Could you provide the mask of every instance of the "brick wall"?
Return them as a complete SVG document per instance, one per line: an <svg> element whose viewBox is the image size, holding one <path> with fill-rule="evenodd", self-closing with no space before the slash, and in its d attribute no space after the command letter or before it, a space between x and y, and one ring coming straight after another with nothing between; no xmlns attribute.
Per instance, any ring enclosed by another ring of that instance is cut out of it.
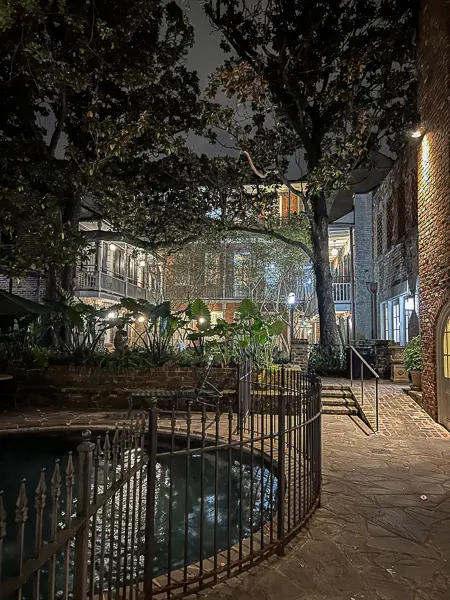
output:
<svg viewBox="0 0 450 600"><path fill-rule="evenodd" d="M43 372L35 371L16 373L20 391L19 396L23 401L29 400L33 405L38 404L65 407L76 406L81 407L106 407L127 408L128 399L134 390L139 392L135 406L137 406L139 398L151 397L153 391L156 397L180 396L182 388L189 390L195 389L203 381L204 369L184 367L162 367L153 369L147 373L133 373L113 375L109 374L102 369L87 369L72 367L54 366ZM237 384L237 368L212 368L207 380L220 390L236 394Z"/></svg>
<svg viewBox="0 0 450 600"><path fill-rule="evenodd" d="M356 328L354 334L354 339L363 339L372 337L372 297L366 286L366 282L373 281L373 263L372 246L373 242L372 225L372 194L355 194L355 218L354 241L355 277L355 315L354 324Z"/></svg>
<svg viewBox="0 0 450 600"><path fill-rule="evenodd" d="M30 300L37 302L41 301L45 293L45 279L36 273L31 273L31 274L13 282L12 289L12 293ZM0 274L0 289L7 291L10 291L10 281L8 277Z"/></svg>
<svg viewBox="0 0 450 600"><path fill-rule="evenodd" d="M427 130L419 148L418 197L419 264L421 304L420 316L422 340L423 378L423 401L429 413L436 418L438 408L436 382L436 321L442 308L450 299L449 277L450 271L450 110L449 102L450 94L449 78L450 74L450 0L423 0L420 18L418 68L419 73L418 98L419 111Z"/></svg>
<svg viewBox="0 0 450 600"><path fill-rule="evenodd" d="M378 302L382 302L400 293L406 292L408 278L418 275L417 211L417 149L413 147L408 147L397 161L374 196L373 203L373 244L374 266L374 280L378 282Z"/></svg>

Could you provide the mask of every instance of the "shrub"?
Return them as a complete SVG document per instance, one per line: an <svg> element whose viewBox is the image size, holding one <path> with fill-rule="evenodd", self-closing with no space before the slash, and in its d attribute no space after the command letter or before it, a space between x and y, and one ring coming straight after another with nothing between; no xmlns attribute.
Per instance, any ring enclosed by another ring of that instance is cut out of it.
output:
<svg viewBox="0 0 450 600"><path fill-rule="evenodd" d="M407 371L422 371L421 348L421 340L420 335L411 339L408 344L406 349L404 351L404 360Z"/></svg>
<svg viewBox="0 0 450 600"><path fill-rule="evenodd" d="M346 372L346 357L344 348L341 346L321 346L317 344L312 347L309 358L309 369L321 375L329 375L333 374L340 375Z"/></svg>

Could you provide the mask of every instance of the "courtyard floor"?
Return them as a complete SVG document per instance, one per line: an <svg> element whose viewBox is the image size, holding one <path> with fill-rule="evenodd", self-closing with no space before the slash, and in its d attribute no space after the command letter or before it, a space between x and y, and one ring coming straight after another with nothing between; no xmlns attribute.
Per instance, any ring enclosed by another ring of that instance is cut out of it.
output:
<svg viewBox="0 0 450 600"><path fill-rule="evenodd" d="M359 418L331 415L323 416L324 468L322 504L303 531L287 548L285 557L273 557L261 566L202 594L213 600L441 600L450 600L450 433L433 422L399 386L383 383L380 387L380 433L372 434ZM32 410L21 414L9 413L0 416L0 432L39 427L103 428L124 420L127 414L121 411L87 412L52 412Z"/></svg>
<svg viewBox="0 0 450 600"><path fill-rule="evenodd" d="M415 437L409 428L404 437L370 434L357 418L327 415L323 417L324 429L324 473L322 505L312 518L307 528L293 541L284 558L277 557L241 578L229 581L219 589L206 593L208 598L246 600L274 599L294 600L448 600L450 596L450 440L443 429L439 438L425 436L419 422Z"/></svg>

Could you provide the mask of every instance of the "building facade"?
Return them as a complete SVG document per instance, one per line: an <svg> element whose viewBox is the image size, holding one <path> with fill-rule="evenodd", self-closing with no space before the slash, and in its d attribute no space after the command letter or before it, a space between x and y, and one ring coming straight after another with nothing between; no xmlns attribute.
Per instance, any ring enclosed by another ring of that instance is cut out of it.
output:
<svg viewBox="0 0 450 600"><path fill-rule="evenodd" d="M406 345L410 339L419 333L417 316L419 309L418 278L417 161L417 147L407 147L403 154L396 162L391 171L373 197L373 263L374 281L377 285L377 337L387 340L391 340L402 346Z"/></svg>
<svg viewBox="0 0 450 600"><path fill-rule="evenodd" d="M420 312L423 370L423 401L429 413L445 426L450 427L450 136L450 0L423 0L420 17L418 67L419 76L418 93L418 107L424 130L418 152L418 246L419 252L418 265L421 303Z"/></svg>

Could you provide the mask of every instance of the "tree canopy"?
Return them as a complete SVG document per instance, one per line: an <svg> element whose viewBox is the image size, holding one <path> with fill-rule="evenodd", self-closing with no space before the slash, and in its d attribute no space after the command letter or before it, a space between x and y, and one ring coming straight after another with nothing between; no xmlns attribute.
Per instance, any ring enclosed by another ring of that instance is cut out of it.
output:
<svg viewBox="0 0 450 600"><path fill-rule="evenodd" d="M210 110L211 140L221 144L220 130L232 136L235 149L247 159L249 170L262 181L275 178L289 186L288 169L295 160L299 174L307 185L302 196L305 217L309 220L321 326L321 344L336 343L337 335L329 265L327 198L336 190L347 187L356 168L370 167L371 151L389 149L395 151L403 144L405 128L414 113L415 67L415 37L418 0L244 0L204 0L204 9L214 27L222 33L222 48L229 56L210 79L209 95L213 100L219 91L236 100L238 110L217 104Z"/></svg>
<svg viewBox="0 0 450 600"><path fill-rule="evenodd" d="M104 215L120 221L124 235L130 222L139 217L132 209L139 194L144 197L147 188L158 197L154 184L164 170L175 169L173 157L186 150L187 133L198 128L202 113L197 75L185 66L186 55L193 42L193 29L175 1L75 0L70 2L50 0L29 0L3 5L0 16L0 84L2 108L0 115L0 229L3 239L12 244L2 247L2 266L12 276L32 267L42 269L56 268L74 264L83 240L78 231L78 219L84 202L94 203ZM160 196L161 205L167 200Z"/></svg>

